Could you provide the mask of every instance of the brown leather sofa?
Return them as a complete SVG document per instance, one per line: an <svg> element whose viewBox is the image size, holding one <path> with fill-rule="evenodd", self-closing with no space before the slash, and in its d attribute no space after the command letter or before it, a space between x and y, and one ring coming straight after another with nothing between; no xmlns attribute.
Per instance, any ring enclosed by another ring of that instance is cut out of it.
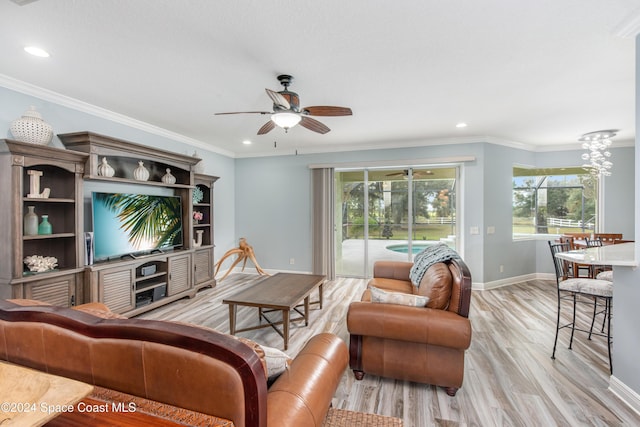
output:
<svg viewBox="0 0 640 427"><path fill-rule="evenodd" d="M95 303L85 311L42 305L20 305L23 301L0 300L0 359L53 374L78 380L104 388L168 405L175 409L191 411L232 421L236 427L273 426L321 426L347 364L348 353L345 343L335 335L324 333L313 337L293 360L286 371L268 388L264 368L257 354L247 345L231 336L211 330L179 323L134 319L109 318L108 312L98 317L87 313L107 308Z"/></svg>
<svg viewBox="0 0 640 427"><path fill-rule="evenodd" d="M430 265L417 288L410 281L411 262L379 261L374 264L374 275L360 301L351 303L348 311L347 324L350 335L350 365L357 379L362 379L365 373L386 377L435 385L444 387L449 395L454 396L462 384L464 372L464 355L471 342L471 323L468 318L471 293L471 276L467 266L460 258ZM371 286L388 291L425 296L430 297L426 307L371 302Z"/></svg>

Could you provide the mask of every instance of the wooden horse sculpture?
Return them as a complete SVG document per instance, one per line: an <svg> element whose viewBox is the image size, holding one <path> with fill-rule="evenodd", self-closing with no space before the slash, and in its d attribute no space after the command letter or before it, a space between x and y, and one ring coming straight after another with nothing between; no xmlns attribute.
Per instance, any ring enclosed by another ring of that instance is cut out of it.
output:
<svg viewBox="0 0 640 427"><path fill-rule="evenodd" d="M214 276L217 274L224 260L229 257L235 254L238 254L238 256L226 273L220 280L224 279L240 261L243 261L242 272L246 265L247 259L250 259L253 263L259 275L269 275L259 265L255 257L255 254L252 246L247 243L245 238L239 238L239 247L230 250L225 253L216 265Z"/></svg>

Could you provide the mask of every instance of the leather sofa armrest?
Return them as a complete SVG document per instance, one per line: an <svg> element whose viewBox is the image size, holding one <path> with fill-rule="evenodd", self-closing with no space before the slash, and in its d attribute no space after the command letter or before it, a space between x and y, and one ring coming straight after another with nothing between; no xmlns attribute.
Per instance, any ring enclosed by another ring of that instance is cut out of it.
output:
<svg viewBox="0 0 640 427"><path fill-rule="evenodd" d="M373 277L378 278L384 278L400 280L410 281L410 270L414 263L401 261L376 261L374 264Z"/></svg>
<svg viewBox="0 0 640 427"><path fill-rule="evenodd" d="M450 311L420 307L413 307L400 305L364 302L354 302L350 304L347 316L347 325L350 335L372 336L380 338L422 343L460 349L467 349L471 342L471 324L469 319Z"/></svg>
<svg viewBox="0 0 640 427"><path fill-rule="evenodd" d="M339 384L348 362L348 353L346 344L337 336L329 333L322 333L313 337L294 359L289 367L276 381L269 389L267 403L268 426L290 427L307 426L321 426L331 403L334 394Z"/></svg>

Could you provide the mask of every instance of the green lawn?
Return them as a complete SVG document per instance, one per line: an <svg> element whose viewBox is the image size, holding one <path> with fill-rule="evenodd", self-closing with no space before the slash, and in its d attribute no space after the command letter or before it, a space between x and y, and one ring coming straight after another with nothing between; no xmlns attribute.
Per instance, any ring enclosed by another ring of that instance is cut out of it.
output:
<svg viewBox="0 0 640 427"><path fill-rule="evenodd" d="M415 225L413 231L413 240L426 240L437 241L450 235L455 234L455 225L447 224L437 225ZM392 227L392 231L393 235L389 237L389 239L396 240L408 240L408 230L403 227ZM382 227L371 227L369 233L369 239L375 239L384 240L387 238L382 236ZM350 238L363 238L362 233L352 233L350 233Z"/></svg>

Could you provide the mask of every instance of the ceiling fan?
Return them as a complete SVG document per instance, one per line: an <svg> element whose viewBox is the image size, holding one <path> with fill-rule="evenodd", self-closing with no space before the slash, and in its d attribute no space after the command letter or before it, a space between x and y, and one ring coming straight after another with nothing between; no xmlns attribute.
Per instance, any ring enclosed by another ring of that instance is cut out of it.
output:
<svg viewBox="0 0 640 427"><path fill-rule="evenodd" d="M284 90L277 92L269 89L265 89L267 94L273 102L273 111L253 111L237 112L215 113L215 115L244 114L267 114L271 115L271 120L264 124L258 131L257 135L262 135L267 133L274 129L276 125L282 128L287 132L290 128L298 124L312 131L322 134L326 134L330 129L326 125L308 116L345 116L352 115L352 110L346 107L328 106L312 106L300 108L299 98L298 94L287 90L293 79L292 75L278 75L278 79L284 88Z"/></svg>
<svg viewBox="0 0 640 427"><path fill-rule="evenodd" d="M413 171L412 177L413 179L420 178L434 174L434 172L430 170L416 170L418 171ZM406 169L401 172L386 174L386 176L402 176L407 179L409 175L409 171L410 170Z"/></svg>

